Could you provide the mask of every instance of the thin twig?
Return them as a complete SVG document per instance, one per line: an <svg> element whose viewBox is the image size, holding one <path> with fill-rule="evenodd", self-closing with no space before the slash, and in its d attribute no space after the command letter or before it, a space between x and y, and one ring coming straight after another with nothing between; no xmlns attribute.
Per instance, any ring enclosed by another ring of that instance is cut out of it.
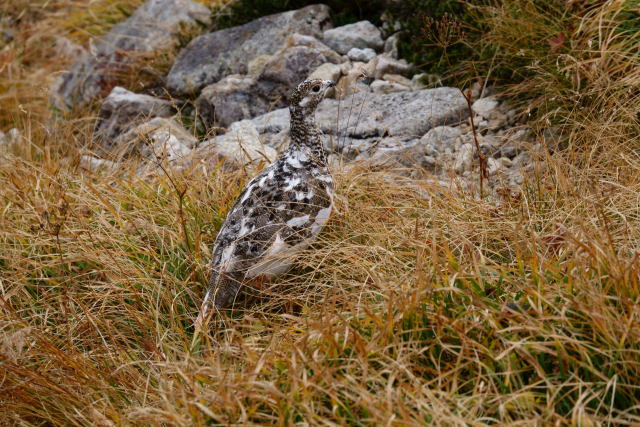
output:
<svg viewBox="0 0 640 427"><path fill-rule="evenodd" d="M477 130L473 118L472 101L472 97L471 90L469 89L465 92L461 90L461 94L462 93L467 103L469 115L469 119L471 123L473 139L475 144L478 156L480 171L479 175L480 197L483 198L483 193L484 179L487 178L488 180L487 162L487 158L481 150L477 136Z"/></svg>

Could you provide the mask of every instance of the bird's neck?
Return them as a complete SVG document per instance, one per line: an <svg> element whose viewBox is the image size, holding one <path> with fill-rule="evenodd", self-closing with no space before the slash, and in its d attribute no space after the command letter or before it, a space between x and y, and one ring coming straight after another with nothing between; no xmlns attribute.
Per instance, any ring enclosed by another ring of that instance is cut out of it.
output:
<svg viewBox="0 0 640 427"><path fill-rule="evenodd" d="M291 141L289 147L289 151L305 151L310 153L312 157L317 159L323 163L326 163L326 154L322 140L322 132L315 122L315 112L308 113L298 108L290 108L291 119L290 122L290 135Z"/></svg>

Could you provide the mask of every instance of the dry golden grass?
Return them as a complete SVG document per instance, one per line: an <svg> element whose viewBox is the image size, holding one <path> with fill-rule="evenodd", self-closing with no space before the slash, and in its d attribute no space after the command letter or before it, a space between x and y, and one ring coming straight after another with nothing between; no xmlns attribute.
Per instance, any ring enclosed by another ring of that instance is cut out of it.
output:
<svg viewBox="0 0 640 427"><path fill-rule="evenodd" d="M210 333L194 337L192 325L206 285L207 265L215 233L249 175L201 166L142 180L127 171L87 173L77 167L79 151L90 139L88 119L49 122L44 99L33 92L34 114L3 110L3 123L22 128L28 141L0 159L0 419L11 425L196 425L216 423L261 424L525 424L640 424L640 297L638 243L640 236L640 144L631 126L638 109L638 58L621 39L613 60L609 48L588 61L603 68L596 78L581 81L593 96L578 103L568 100L538 116L535 124L543 127L547 118L564 125L563 150L549 156L516 196L501 200L481 199L453 188L439 188L412 181L391 180L386 172L357 167L336 173L339 208L319 240L282 279L246 298L234 312L213 323ZM609 41L617 27L604 25L596 13L587 14L580 27ZM544 108L541 98L566 87L547 83L547 90L534 99ZM186 192L181 216L175 185ZM17 88L10 108L26 104ZM34 69L24 66L20 79L29 80ZM42 60L45 71L60 66L54 61Z"/></svg>

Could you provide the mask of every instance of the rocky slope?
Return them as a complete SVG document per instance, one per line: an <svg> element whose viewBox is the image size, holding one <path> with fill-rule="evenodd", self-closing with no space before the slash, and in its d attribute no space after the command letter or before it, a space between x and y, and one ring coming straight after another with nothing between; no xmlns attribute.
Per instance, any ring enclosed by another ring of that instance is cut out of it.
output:
<svg viewBox="0 0 640 427"><path fill-rule="evenodd" d="M264 17L240 26L207 33L195 38L180 51L166 79L166 87L174 97L171 102L110 85L109 73L115 68L126 67L137 54L156 50L167 44L175 43L180 25L207 25L209 21L207 9L188 0L148 0L132 17L117 25L96 43L98 49L81 57L68 72L62 75L53 91L52 102L59 108L72 108L110 91L102 104L94 135L101 148L99 155L114 161L135 154L154 161L167 161L176 168L195 162L224 162L230 167L270 161L287 143L288 122L287 97L294 86L310 76L338 82L333 98L322 101L316 118L326 135L326 144L337 164L359 161L417 178L437 180L444 184L457 180L475 187L479 173L478 147L487 158L486 167L489 185L494 190L517 187L534 167L532 161L536 149L527 142L527 128L515 122L517 112L491 93L491 88L472 87L468 92L474 100L470 109L460 88L426 86L424 75L412 75L414 67L397 56L397 33L384 38L380 29L366 20L333 29L328 6L318 5ZM182 118L178 112L183 103L193 103L208 137L199 139L182 127ZM108 163L87 155L82 163L91 168ZM475 122L475 138L470 119ZM164 18L172 10L171 19ZM164 13L150 13L158 9Z"/></svg>

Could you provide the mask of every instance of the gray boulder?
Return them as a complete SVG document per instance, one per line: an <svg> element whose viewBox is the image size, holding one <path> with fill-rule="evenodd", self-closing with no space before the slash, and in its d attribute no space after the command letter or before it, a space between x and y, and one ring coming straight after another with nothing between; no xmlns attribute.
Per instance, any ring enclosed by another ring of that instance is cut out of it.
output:
<svg viewBox="0 0 640 427"><path fill-rule="evenodd" d="M380 30L368 21L362 21L355 23L346 25L325 31L323 37L323 41L330 47L342 54L347 54L349 50L355 47L360 49L369 48L379 51L383 48L384 43L381 36Z"/></svg>
<svg viewBox="0 0 640 427"><path fill-rule="evenodd" d="M95 41L91 50L78 59L70 69L59 77L52 90L51 101L53 105L63 111L82 106L97 97L106 94L115 86L119 77L128 72L137 57L143 54L172 47L177 43L179 34L187 27L210 23L210 12L207 7L189 0L148 0L127 19L113 27L107 34Z"/></svg>
<svg viewBox="0 0 640 427"><path fill-rule="evenodd" d="M289 35L296 33L320 37L325 29L331 26L329 8L324 5L313 5L301 9L263 17L243 25L218 31L201 36L193 40L179 54L167 78L167 84L170 90L178 94L198 93L205 86L216 82L230 74L247 74L249 62L261 55L270 55L276 53L281 47Z"/></svg>
<svg viewBox="0 0 640 427"><path fill-rule="evenodd" d="M288 132L290 125L290 116L288 108L281 108L276 110L275 110L259 116L251 120L259 134L277 134L281 132Z"/></svg>
<svg viewBox="0 0 640 427"><path fill-rule="evenodd" d="M445 153L452 153L455 149L456 140L462 136L462 132L458 127L444 126L437 126L428 131L419 141L419 146L423 152L424 155L428 155L434 157L438 157Z"/></svg>
<svg viewBox="0 0 640 427"><path fill-rule="evenodd" d="M395 33L390 36L385 40L383 52L385 54L392 58L397 59L398 57L398 47L400 39L400 33Z"/></svg>
<svg viewBox="0 0 640 427"><path fill-rule="evenodd" d="M341 70L340 65L335 64L331 63L324 63L313 71L306 79L315 79L330 80L335 82L339 79L341 74Z"/></svg>
<svg viewBox="0 0 640 427"><path fill-rule="evenodd" d="M172 119L161 118L157 117L147 122L141 124L137 126L121 136L117 139L118 153L121 156L136 154L140 155L156 163L165 160L172 163L186 159L191 154L191 150L197 145L197 139L192 135L179 123Z"/></svg>
<svg viewBox="0 0 640 427"><path fill-rule="evenodd" d="M275 101L275 98L280 96L288 98L292 89L294 88L310 74L315 69L330 60L320 50L304 46L293 46L280 50L267 64L263 72L258 79L263 82L271 82L280 89L278 94L271 92L271 96ZM276 87L269 87L271 91Z"/></svg>
<svg viewBox="0 0 640 427"><path fill-rule="evenodd" d="M170 102L146 95L137 94L120 87L116 86L102 103L94 130L94 140L99 141L105 151L109 152L118 146L117 139L131 128L147 119L155 117L169 117L174 115L176 111Z"/></svg>
<svg viewBox="0 0 640 427"><path fill-rule="evenodd" d="M356 160L365 161L372 165L399 168L415 168L416 166L427 167L431 165L429 162L424 160L424 156L419 148L419 141L416 139L404 140L397 137L389 137L379 139L376 144L372 145L368 150L361 153L356 157Z"/></svg>
<svg viewBox="0 0 640 427"><path fill-rule="evenodd" d="M268 163L273 161L277 158L277 153L272 147L266 146L262 143L254 124L248 120L244 120L232 124L228 132L204 142L197 149L196 157L217 161L223 161L227 163L231 166L240 166L255 165L266 162Z"/></svg>
<svg viewBox="0 0 640 427"><path fill-rule="evenodd" d="M336 64L346 62L347 58L344 57L313 36L311 36L295 33L288 37L288 38L285 42L285 47L298 46L304 46L315 49L327 58L329 62Z"/></svg>
<svg viewBox="0 0 640 427"><path fill-rule="evenodd" d="M353 95L353 111L350 107L351 96L342 101L339 133L354 137L385 136L400 136L404 138L418 138L425 134L428 130L435 126L460 122L465 117L466 107L466 102L460 91L454 88L443 87L418 91L406 91L387 94L369 93L357 93ZM320 104L317 113L317 118L325 132L335 128L339 100L327 99ZM347 120L351 122L347 130L343 127Z"/></svg>
<svg viewBox="0 0 640 427"><path fill-rule="evenodd" d="M446 87L416 91L407 91L388 94L368 93L357 93L342 100L330 99L323 100L317 109L316 120L319 126L325 134L335 134L359 139L380 136L395 136L407 139L419 138L432 128L440 125L460 123L466 116L466 101L458 89ZM289 128L289 114L287 108L282 108L252 119L259 133L278 133ZM340 104L340 116L337 112Z"/></svg>
<svg viewBox="0 0 640 427"><path fill-rule="evenodd" d="M257 80L252 77L233 74L219 81L204 88L196 101L199 114L207 127L219 126L226 127L237 121L257 116L267 111L269 107L267 100L260 96L256 96L258 92Z"/></svg>
<svg viewBox="0 0 640 427"><path fill-rule="evenodd" d="M419 139L431 129L443 125L460 123L466 116L466 102L459 90L447 87L417 91L409 91L387 94L360 92L341 100L326 99L319 105L316 115L316 121L324 133L327 147L333 151L342 153L350 157L358 156L373 157L376 151L385 147L383 154L387 157L394 153L403 152L408 158L419 159L418 165L429 155L426 144L440 139L448 141L459 135L459 131L440 130L433 133L424 141ZM289 109L282 108L257 117L252 120L257 130L261 134L266 145L277 147L286 142L286 135L289 129ZM419 144L418 150L406 151Z"/></svg>
<svg viewBox="0 0 640 427"><path fill-rule="evenodd" d="M407 73L411 71L412 67L407 61L403 59L399 60L395 59L390 56L386 54L382 54L377 56L375 60L375 66L374 77L379 79L388 74L403 74Z"/></svg>
<svg viewBox="0 0 640 427"><path fill-rule="evenodd" d="M370 48L358 49L360 48L353 48L348 51L347 56L353 61L368 62L376 57L376 54L374 50Z"/></svg>
<svg viewBox="0 0 640 427"><path fill-rule="evenodd" d="M196 102L199 108L199 113L208 127L217 126L227 127L235 121L252 118L265 113L271 109L285 107L292 90L314 70L321 65L326 63L330 64L332 60L341 61L341 57L324 45L312 37L295 34L288 38L284 47L268 58L261 73L256 77L237 75L230 75L215 83L204 88Z"/></svg>
<svg viewBox="0 0 640 427"><path fill-rule="evenodd" d="M462 134L459 128L447 126L437 126L428 131L425 135L418 139L405 139L397 137L380 138L375 144L370 144L366 151L362 151L355 159L360 160L366 160L376 165L392 166L411 169L417 166L434 171L439 166L443 156L455 152L455 144Z"/></svg>
<svg viewBox="0 0 640 427"><path fill-rule="evenodd" d="M473 158L474 150L472 144L468 143L464 143L461 148L457 151L455 161L453 168L457 174L461 174L472 169L473 163Z"/></svg>
<svg viewBox="0 0 640 427"><path fill-rule="evenodd" d="M492 118L492 115L499 105L499 101L493 97L487 97L478 99L473 103L472 108L473 112L487 119Z"/></svg>

